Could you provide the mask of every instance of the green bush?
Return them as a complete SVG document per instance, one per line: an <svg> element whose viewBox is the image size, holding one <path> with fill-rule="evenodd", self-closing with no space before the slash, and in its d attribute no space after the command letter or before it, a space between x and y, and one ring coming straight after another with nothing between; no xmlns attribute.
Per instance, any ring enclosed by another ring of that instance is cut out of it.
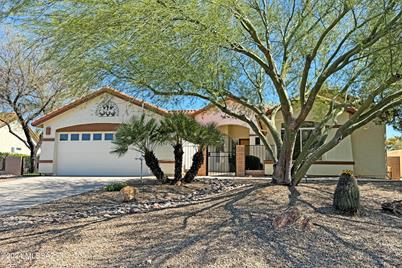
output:
<svg viewBox="0 0 402 268"><path fill-rule="evenodd" d="M247 155L245 158L245 164L246 170L262 170L263 168L263 164L261 163L259 158L253 155Z"/></svg>
<svg viewBox="0 0 402 268"><path fill-rule="evenodd" d="M36 173L24 173L23 176L26 177L30 177L43 176L39 173L35 172Z"/></svg>
<svg viewBox="0 0 402 268"><path fill-rule="evenodd" d="M8 156L20 157L25 158L29 158L29 155L14 153L0 152L0 158L4 158Z"/></svg>
<svg viewBox="0 0 402 268"><path fill-rule="evenodd" d="M105 189L106 191L110 192L119 191L123 188L127 186L127 184L125 183L113 183L111 184L106 186Z"/></svg>

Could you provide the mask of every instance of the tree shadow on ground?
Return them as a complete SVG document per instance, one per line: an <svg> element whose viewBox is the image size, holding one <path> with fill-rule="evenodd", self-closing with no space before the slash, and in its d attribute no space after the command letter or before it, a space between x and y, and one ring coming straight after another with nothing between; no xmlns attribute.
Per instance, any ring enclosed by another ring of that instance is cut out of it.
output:
<svg viewBox="0 0 402 268"><path fill-rule="evenodd" d="M5 243L27 240L35 241L26 245L26 251L35 246L39 249L50 241L58 245L73 244L80 246L80 239L85 239L82 233L91 229L102 230L105 240L94 240L92 246L107 247L107 256L95 252L86 260L94 266L123 267L127 266L144 267L164 267L249 266L261 264L271 266L293 267L310 266L330 267L337 266L398 266L402 260L397 253L402 249L396 244L391 252L387 247L393 246L386 241L396 235L401 234L402 227L400 219L381 215L377 210L361 217L346 217L337 215L328 208L332 200L332 192L322 188L316 183L304 185L301 201L315 213L312 231L303 231L292 227L276 230L272 221L287 206L287 188L261 183L200 201L194 204L148 213L129 215L103 221L95 221L37 233L33 232L12 240L0 239L0 247ZM384 239L378 240L373 234L379 231L383 233Z"/></svg>

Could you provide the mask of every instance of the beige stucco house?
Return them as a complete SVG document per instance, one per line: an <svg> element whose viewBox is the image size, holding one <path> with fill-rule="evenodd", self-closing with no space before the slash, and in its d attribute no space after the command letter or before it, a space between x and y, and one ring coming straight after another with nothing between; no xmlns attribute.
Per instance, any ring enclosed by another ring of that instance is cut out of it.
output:
<svg viewBox="0 0 402 268"><path fill-rule="evenodd" d="M314 163L307 175L316 176L334 176L339 174L342 170L349 169L354 171L357 176L382 178L386 178L386 150L385 146L386 132L385 124L378 124L371 122L353 133L330 151L323 155L322 159ZM246 153L259 157L264 163L264 167L265 175L271 175L273 171L273 163L265 151L260 150L263 147L258 136L254 132L245 122L227 115L213 106L207 106L207 107L191 113L198 121L205 123L214 122L230 139L232 144L241 144L245 145L249 148ZM331 128L327 139L332 138L339 127L355 112L352 108L339 116L336 122L330 122ZM318 120L321 115L319 107L313 109L312 113L306 120L312 123ZM266 127L259 122L255 121L263 130L266 133L272 147L276 149L273 139ZM300 129L300 137L307 137L314 127L305 126ZM276 117L276 128L281 130L283 120L280 112ZM296 153L302 147L303 139L298 139L300 145L295 148ZM236 105L229 100L227 106ZM231 147L227 142L225 146Z"/></svg>
<svg viewBox="0 0 402 268"><path fill-rule="evenodd" d="M54 111L35 121L33 125L43 128L44 132L39 171L46 174L67 175L137 175L141 173L140 168L139 153L132 151L120 158L109 153L113 146L111 141L118 125L128 120L134 115L145 114L158 120L170 112L153 105L138 100L111 88L102 88L94 93ZM371 123L346 138L339 145L324 155L321 160L317 161L309 171L309 175L326 176L333 176L345 169L352 169L358 176L369 177L386 177L385 126ZM225 114L213 106L209 105L199 110L185 111L202 123L215 123L225 136L225 142L221 147L209 148L207 163L210 173L217 171L227 175L233 172L234 159L233 154L237 145L243 145L247 147L246 154L258 157L261 161L262 174L272 175L273 164L257 136L246 123ZM170 145L156 147L156 154L165 172L169 174L173 172L174 159ZM332 122L331 136L336 130L354 111L349 111L341 115L336 122ZM188 145L189 150L185 150L185 159L191 156L194 151L194 145ZM300 130L300 136L307 135L311 128L307 127ZM277 129L281 129L282 119L279 115L276 122ZM266 133L274 148L274 143L263 125L259 124L261 128ZM319 112L315 112L308 120L313 122ZM143 174L149 174L149 170L144 166ZM301 147L303 141L299 140Z"/></svg>

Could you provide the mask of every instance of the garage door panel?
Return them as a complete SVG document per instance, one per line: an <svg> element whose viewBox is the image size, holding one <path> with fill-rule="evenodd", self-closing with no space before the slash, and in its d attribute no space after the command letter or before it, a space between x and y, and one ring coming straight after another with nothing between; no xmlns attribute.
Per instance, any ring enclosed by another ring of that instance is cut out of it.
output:
<svg viewBox="0 0 402 268"><path fill-rule="evenodd" d="M56 166L58 175L80 175L103 176L137 176L141 174L140 160L136 159L140 157L140 153L132 150L128 151L124 156L120 157L116 154L109 153L113 150L113 144L109 141L59 141L57 147L57 162ZM148 175L150 174L149 170L144 163L143 170L143 175Z"/></svg>

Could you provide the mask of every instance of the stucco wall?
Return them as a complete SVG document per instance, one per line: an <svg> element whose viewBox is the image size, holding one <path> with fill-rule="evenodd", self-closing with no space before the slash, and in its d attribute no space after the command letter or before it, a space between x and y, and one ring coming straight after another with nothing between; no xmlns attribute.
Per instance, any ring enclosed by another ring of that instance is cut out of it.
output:
<svg viewBox="0 0 402 268"><path fill-rule="evenodd" d="M342 141L335 147L326 153L322 155L322 160L331 161L353 161L353 156L352 141L351 137L347 137ZM327 141L333 138L337 130L338 126L346 122L349 118L351 114L345 112L337 117L336 121L330 122L329 121L329 125L333 125L334 127L330 129L328 134ZM306 121L317 121L322 120L323 107L315 105L312 110L311 113L307 116ZM283 122L283 118L281 113L279 112L276 117L276 122L275 124L278 130L280 130ZM327 167L320 167L315 170L321 170L325 171ZM299 109L297 107L293 113L297 114ZM329 169L334 169L334 167L329 167ZM321 175L326 175L325 173Z"/></svg>
<svg viewBox="0 0 402 268"><path fill-rule="evenodd" d="M356 175L366 177L371 177L386 178L386 157L385 140L386 130L384 125L378 125L372 122L365 126L355 131L352 135L353 154L355 165L355 171Z"/></svg>
<svg viewBox="0 0 402 268"><path fill-rule="evenodd" d="M12 147L16 148L20 148L22 150L14 150L14 153L24 154L29 155L30 153L29 149L25 145L25 144L12 134L9 131L8 126L4 126L0 128L0 152L4 152L11 153L12 151ZM18 122L14 121L10 123L12 130L25 140L25 135L22 128Z"/></svg>
<svg viewBox="0 0 402 268"><path fill-rule="evenodd" d="M245 139L249 138L249 132L250 132L248 127L241 126L235 125L222 125L217 128L222 132L222 133L227 135L234 139Z"/></svg>

